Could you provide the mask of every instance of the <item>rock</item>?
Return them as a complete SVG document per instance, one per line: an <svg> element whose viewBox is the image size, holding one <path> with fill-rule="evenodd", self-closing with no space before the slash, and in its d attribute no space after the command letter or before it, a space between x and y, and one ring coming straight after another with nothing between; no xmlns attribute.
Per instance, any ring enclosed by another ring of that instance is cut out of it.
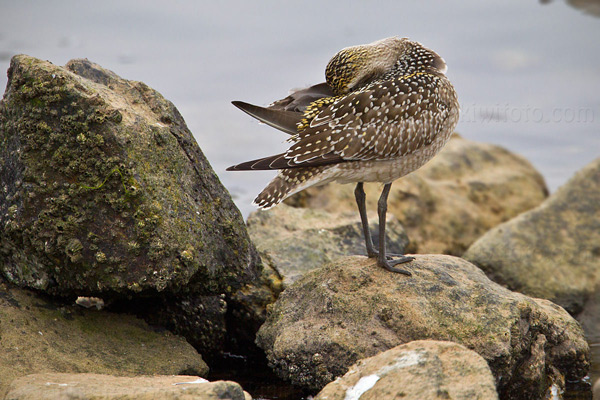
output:
<svg viewBox="0 0 600 400"><path fill-rule="evenodd" d="M535 299L511 291L489 280L481 270L461 258L439 255L417 255L415 261L404 266L413 273L412 277L391 273L376 266L374 261L359 256L345 258L306 274L284 291L273 306L257 337L257 344L266 351L268 360L279 376L301 386L320 389L335 378L344 374L353 363L404 343L424 339L454 341L474 350L487 361L495 377L500 399L536 399L553 385L562 388L566 379L576 381L584 377L589 367L589 349L580 326L565 310L547 300Z"/></svg>
<svg viewBox="0 0 600 400"><path fill-rule="evenodd" d="M314 400L381 399L401 398L408 400L434 399L475 400L491 400L498 399L494 378L485 360L475 352L455 343L436 341L414 341L396 347L355 363L344 376L330 383L316 396Z"/></svg>
<svg viewBox="0 0 600 400"><path fill-rule="evenodd" d="M600 157L580 171L540 206L509 221L491 230L473 244L463 257L479 266L494 280L514 290L533 296L548 299L562 306L574 315L580 312L585 301L596 289L600 283Z"/></svg>
<svg viewBox="0 0 600 400"><path fill-rule="evenodd" d="M548 194L543 178L528 161L498 146L466 140L455 134L438 156L417 171L395 182L388 200L388 212L398 219L407 233L415 252L460 255L480 236L492 227L540 204ZM335 184L310 188L286 200L289 205L322 209L332 212L347 210L357 212L353 192L355 186ZM376 210L376 203L381 191L381 184L366 184L367 210Z"/></svg>
<svg viewBox="0 0 600 400"><path fill-rule="evenodd" d="M53 372L89 372L119 375L192 374L206 376L208 369L201 356L185 340L166 331L160 332L154 331L143 321L133 316L86 309L76 305L56 305L46 298L27 290L12 287L0 282L0 399L4 396L11 381L15 378L34 373Z"/></svg>
<svg viewBox="0 0 600 400"><path fill-rule="evenodd" d="M234 400L251 400L251 396L242 389L239 384L229 381L220 381L210 382L196 376L184 376L120 377L96 374L72 374L47 373L30 375L16 379L12 384L5 400L57 400L68 399L123 400L192 400L196 399L209 400L227 399Z"/></svg>
<svg viewBox="0 0 600 400"><path fill-rule="evenodd" d="M174 105L143 83L126 80L88 60L72 60L63 68L21 54L12 58L6 95L0 104L0 272L12 283L66 298L97 297L105 300L105 307L135 313L152 323L159 323L186 337L206 356L221 352L225 337L231 337L227 326L256 326L262 322L259 315L250 315L245 310L264 306L244 303L241 311L229 303L238 291L250 287L264 291L259 256L247 233L241 214L211 168ZM255 319L226 321L226 313L250 317Z"/></svg>
<svg viewBox="0 0 600 400"><path fill-rule="evenodd" d="M282 204L266 211L256 211L249 216L247 222L250 237L257 247L264 263L272 267L282 275L284 284L289 284L307 272L341 257L351 255L366 255L365 241L358 211L341 213L330 213L326 211L292 207ZM389 253L404 253L408 239L402 227L395 218L391 217L386 222L387 243ZM378 243L378 224L374 215L369 215L370 227L375 245Z"/></svg>
<svg viewBox="0 0 600 400"><path fill-rule="evenodd" d="M104 293L127 295L152 292L178 293L183 291L212 296L234 291L260 275L258 256L248 237L241 215L204 156L174 105L143 83L126 80L88 60L72 60L64 68L22 54L11 59L6 93L0 105L0 247L1 271L12 283L63 296L95 295L101 298Z"/></svg>

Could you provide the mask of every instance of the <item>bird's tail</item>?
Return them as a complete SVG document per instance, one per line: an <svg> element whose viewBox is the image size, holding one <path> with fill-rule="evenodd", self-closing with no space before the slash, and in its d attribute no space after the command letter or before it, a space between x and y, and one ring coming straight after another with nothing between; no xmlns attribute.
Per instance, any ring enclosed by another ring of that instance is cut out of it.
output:
<svg viewBox="0 0 600 400"><path fill-rule="evenodd" d="M278 204L285 199L296 193L309 187L318 184L324 183L327 181L318 178L326 167L320 167L294 168L281 170L280 172L254 200L252 203L262 209L268 209Z"/></svg>

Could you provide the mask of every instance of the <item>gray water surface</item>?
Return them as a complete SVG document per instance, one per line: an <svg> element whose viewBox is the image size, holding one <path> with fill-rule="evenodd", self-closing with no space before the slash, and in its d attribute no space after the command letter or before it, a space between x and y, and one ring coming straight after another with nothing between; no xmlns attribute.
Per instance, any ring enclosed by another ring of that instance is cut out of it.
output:
<svg viewBox="0 0 600 400"><path fill-rule="evenodd" d="M244 1L201 2L117 1L89 2L81 1L0 1L0 69L7 70L11 55L23 53L63 65L70 59L85 57L129 79L144 81L176 104L210 162L245 216L253 209L250 203L275 172L224 172L228 165L285 150L286 135L266 126L261 126L229 103L238 99L264 105L287 94L289 89L323 81L325 64L340 48L396 35L410 37L437 51L449 63L448 75L457 88L463 111L457 130L469 139L499 144L527 158L542 172L552 191L567 180L575 171L600 155L600 22L597 1L542 2L517 0L499 2L463 1L305 1L292 3L277 1L250 2ZM6 86L6 76L2 73L0 87Z"/></svg>

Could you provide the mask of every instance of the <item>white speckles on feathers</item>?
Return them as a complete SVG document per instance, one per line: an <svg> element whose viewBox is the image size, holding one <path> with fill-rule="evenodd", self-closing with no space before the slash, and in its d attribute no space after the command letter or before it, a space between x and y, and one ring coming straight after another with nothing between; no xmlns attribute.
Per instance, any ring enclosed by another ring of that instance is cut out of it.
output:
<svg viewBox="0 0 600 400"><path fill-rule="evenodd" d="M390 38L367 45L351 47L339 52L327 65L327 82L336 96L319 98L308 105L295 135L290 138L292 144L282 159L286 160L278 176L260 193L255 202L259 207L268 208L306 187L331 181L346 183L375 181L388 183L420 167L438 152L450 137L458 120L458 101L453 87L444 74L446 67L445 62L435 52L407 39Z"/></svg>

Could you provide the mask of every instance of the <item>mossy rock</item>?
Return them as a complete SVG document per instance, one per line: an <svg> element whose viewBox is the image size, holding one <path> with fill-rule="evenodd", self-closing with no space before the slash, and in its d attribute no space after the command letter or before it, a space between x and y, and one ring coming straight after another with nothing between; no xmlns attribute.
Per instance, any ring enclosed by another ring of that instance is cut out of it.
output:
<svg viewBox="0 0 600 400"><path fill-rule="evenodd" d="M11 60L6 93L0 104L0 271L13 283L57 295L112 294L123 297L139 293L194 293L214 295L231 293L260 276L260 263L255 249L248 237L241 215L207 161L174 105L143 83L122 79L112 72L86 60L72 60L64 68L22 54Z"/></svg>

